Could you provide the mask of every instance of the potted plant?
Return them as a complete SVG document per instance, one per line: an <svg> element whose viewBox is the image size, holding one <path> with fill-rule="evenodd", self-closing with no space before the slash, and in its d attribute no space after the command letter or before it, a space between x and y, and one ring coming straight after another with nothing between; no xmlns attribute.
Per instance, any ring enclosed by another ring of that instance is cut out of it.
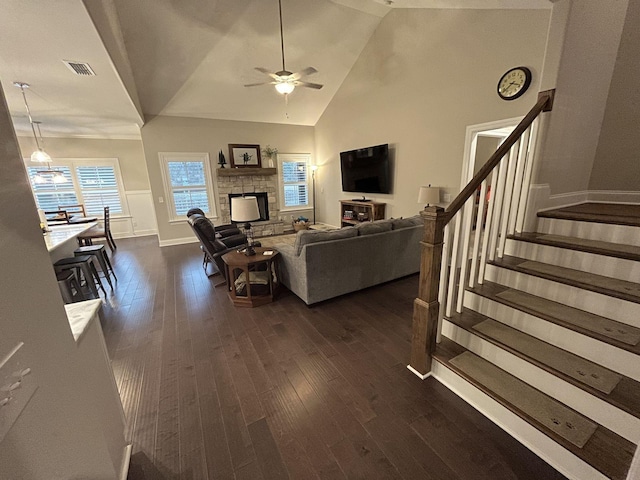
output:
<svg viewBox="0 0 640 480"><path fill-rule="evenodd" d="M268 159L268 164L269 168L274 168L275 165L274 160L278 152L278 149L274 147L273 148L268 145L266 147L261 150L262 154Z"/></svg>

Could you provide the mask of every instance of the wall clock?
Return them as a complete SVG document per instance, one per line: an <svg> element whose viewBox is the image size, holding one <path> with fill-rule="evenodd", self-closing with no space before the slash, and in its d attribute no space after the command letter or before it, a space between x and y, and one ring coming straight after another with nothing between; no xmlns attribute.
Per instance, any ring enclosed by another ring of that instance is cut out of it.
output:
<svg viewBox="0 0 640 480"><path fill-rule="evenodd" d="M500 79L497 86L497 92L500 97L505 100L513 100L518 98L524 94L531 84L532 74L529 68L522 66L509 69Z"/></svg>

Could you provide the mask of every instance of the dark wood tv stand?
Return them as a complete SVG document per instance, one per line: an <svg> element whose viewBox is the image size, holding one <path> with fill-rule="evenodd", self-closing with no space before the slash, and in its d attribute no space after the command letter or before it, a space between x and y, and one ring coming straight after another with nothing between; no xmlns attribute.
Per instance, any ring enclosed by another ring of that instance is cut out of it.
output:
<svg viewBox="0 0 640 480"><path fill-rule="evenodd" d="M385 219L385 213L386 203L370 201L346 200L340 200L340 208L341 226L357 225L365 221L370 221ZM358 218L358 214L362 214L367 218L359 220ZM352 212L352 218L348 218L348 212Z"/></svg>

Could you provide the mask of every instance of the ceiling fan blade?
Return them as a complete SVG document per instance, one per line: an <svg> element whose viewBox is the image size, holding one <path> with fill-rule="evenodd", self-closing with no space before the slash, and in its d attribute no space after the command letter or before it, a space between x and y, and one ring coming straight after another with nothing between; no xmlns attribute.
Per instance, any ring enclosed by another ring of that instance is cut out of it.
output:
<svg viewBox="0 0 640 480"><path fill-rule="evenodd" d="M261 67L255 67L255 71L256 70L260 72L269 76L275 80L280 80L280 77L271 71L265 68Z"/></svg>
<svg viewBox="0 0 640 480"><path fill-rule="evenodd" d="M313 67L308 67L298 72L292 74L291 77L293 80L297 80L305 76L311 75L317 73L317 70Z"/></svg>
<svg viewBox="0 0 640 480"><path fill-rule="evenodd" d="M264 85L275 84L278 82L259 82L261 83L244 84L244 87L251 87Z"/></svg>
<svg viewBox="0 0 640 480"><path fill-rule="evenodd" d="M323 88L322 84L313 83L298 80L294 82L294 85L316 89L318 89L318 90Z"/></svg>

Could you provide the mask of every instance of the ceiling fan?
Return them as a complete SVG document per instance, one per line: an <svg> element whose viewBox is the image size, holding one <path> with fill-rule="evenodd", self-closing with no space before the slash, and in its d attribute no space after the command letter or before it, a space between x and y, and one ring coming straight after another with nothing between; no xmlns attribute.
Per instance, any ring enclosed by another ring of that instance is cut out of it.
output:
<svg viewBox="0 0 640 480"><path fill-rule="evenodd" d="M321 89L324 85L303 81L302 82L301 78L318 72L314 67L308 67L298 72L293 73L287 70L285 66L285 59L283 33L281 0L278 0L279 8L280 33L281 43L282 70L277 72L272 72L265 68L257 67L254 69L270 77L273 81L248 84L243 85L246 87L250 87L273 84L277 91L285 96L293 92L296 86L311 88L316 89Z"/></svg>

